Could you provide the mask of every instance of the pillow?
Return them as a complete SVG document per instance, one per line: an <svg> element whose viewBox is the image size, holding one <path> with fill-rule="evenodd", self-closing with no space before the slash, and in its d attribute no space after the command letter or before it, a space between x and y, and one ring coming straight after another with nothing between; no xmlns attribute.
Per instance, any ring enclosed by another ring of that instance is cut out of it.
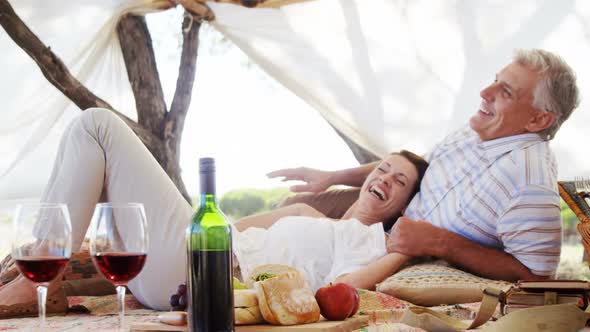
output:
<svg viewBox="0 0 590 332"><path fill-rule="evenodd" d="M482 278L460 270L451 267L444 261L433 262L414 265L405 268L388 278L377 286L377 291L388 294L417 305L430 306L477 302L482 300L482 291L487 287L494 287L504 290L508 290L513 284L503 281L498 281Z"/></svg>
<svg viewBox="0 0 590 332"><path fill-rule="evenodd" d="M361 189L356 188L352 189L340 189L330 190L318 193L303 193L288 197L284 201L279 204L279 207L290 205L296 203L304 203L314 208L329 218L337 219L341 218L350 207L358 198L360 190Z"/></svg>

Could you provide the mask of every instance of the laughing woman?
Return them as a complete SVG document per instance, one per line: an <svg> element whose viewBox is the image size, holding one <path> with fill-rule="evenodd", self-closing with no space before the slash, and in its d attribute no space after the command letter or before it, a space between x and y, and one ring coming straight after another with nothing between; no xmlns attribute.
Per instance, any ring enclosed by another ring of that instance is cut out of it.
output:
<svg viewBox="0 0 590 332"><path fill-rule="evenodd" d="M239 233L234 235L234 250L244 277L257 266L270 263L291 265L304 273L313 290L334 281L346 282L358 288L374 289L375 284L383 280L397 270L409 257L396 253L387 253L385 228L390 228L392 222L402 215L405 208L420 186L421 180L427 167L426 161L410 152L402 151L386 157L369 175L361 188L358 200L351 206L340 220L329 219L313 208L304 204L296 204L265 213L240 219L235 225Z"/></svg>

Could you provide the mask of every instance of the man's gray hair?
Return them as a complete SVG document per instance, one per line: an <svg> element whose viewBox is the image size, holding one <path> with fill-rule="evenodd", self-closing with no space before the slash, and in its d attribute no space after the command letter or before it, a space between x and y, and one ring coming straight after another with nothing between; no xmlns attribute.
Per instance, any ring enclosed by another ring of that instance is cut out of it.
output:
<svg viewBox="0 0 590 332"><path fill-rule="evenodd" d="M556 115L556 120L551 126L539 133L540 136L548 140L553 139L560 126L568 119L574 109L578 107L579 103L579 91L576 82L576 76L572 69L562 58L557 55L547 51L538 49L534 49L526 50L520 49L515 51L514 60L515 62L524 66L541 74L541 78L537 84L533 93L533 101L532 106L541 110L551 112Z"/></svg>

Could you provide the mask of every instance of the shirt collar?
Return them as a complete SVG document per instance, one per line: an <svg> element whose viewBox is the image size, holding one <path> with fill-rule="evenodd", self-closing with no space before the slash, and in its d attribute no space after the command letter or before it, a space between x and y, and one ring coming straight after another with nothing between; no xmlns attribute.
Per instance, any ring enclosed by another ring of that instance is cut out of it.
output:
<svg viewBox="0 0 590 332"><path fill-rule="evenodd" d="M483 150L485 156L488 160L492 160L496 159L502 155L517 149L522 149L537 143L545 141L545 140L535 133L527 133L499 138L487 141L482 141L477 136L478 144Z"/></svg>

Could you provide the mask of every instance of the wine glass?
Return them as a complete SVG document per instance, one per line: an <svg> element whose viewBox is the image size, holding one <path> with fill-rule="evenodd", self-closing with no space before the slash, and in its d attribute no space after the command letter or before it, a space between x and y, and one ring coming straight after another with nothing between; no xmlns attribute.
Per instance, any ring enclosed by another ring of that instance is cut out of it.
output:
<svg viewBox="0 0 590 332"><path fill-rule="evenodd" d="M66 205L57 203L30 203L17 205L13 222L12 255L21 274L27 279L32 281L36 285L37 293L40 328L45 329L47 289L49 283L62 273L68 262L71 255L72 239L71 223L69 213Z"/></svg>
<svg viewBox="0 0 590 332"><path fill-rule="evenodd" d="M119 327L124 329L125 301L125 288L129 281L140 273L145 263L147 255L148 241L146 218L143 203L98 203L95 208L91 223L90 250L95 265L100 272L116 286L119 316Z"/></svg>

